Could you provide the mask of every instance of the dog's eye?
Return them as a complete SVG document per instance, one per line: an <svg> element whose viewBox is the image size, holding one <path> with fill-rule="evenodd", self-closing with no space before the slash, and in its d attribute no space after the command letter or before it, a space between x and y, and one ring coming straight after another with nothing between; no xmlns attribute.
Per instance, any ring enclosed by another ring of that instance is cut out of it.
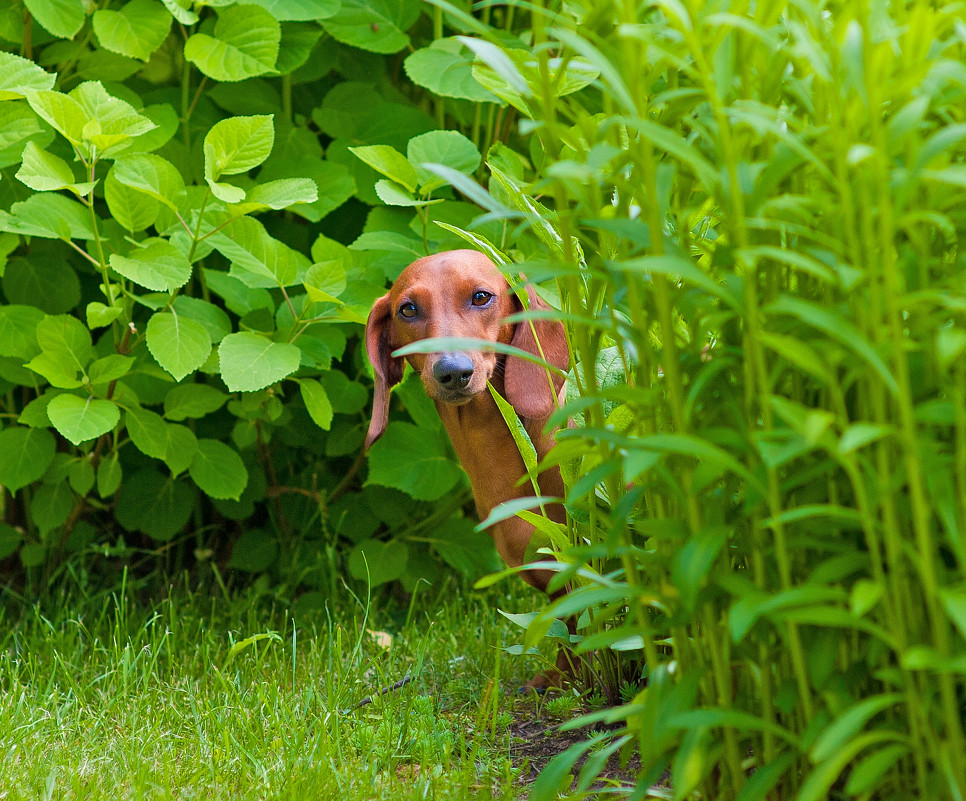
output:
<svg viewBox="0 0 966 801"><path fill-rule="evenodd" d="M410 302L408 302L401 305L399 309L399 315L407 319L411 319L417 316L418 311L415 305Z"/></svg>
<svg viewBox="0 0 966 801"><path fill-rule="evenodd" d="M475 292L472 297L472 304L475 306L485 306L493 296L492 293L480 290Z"/></svg>

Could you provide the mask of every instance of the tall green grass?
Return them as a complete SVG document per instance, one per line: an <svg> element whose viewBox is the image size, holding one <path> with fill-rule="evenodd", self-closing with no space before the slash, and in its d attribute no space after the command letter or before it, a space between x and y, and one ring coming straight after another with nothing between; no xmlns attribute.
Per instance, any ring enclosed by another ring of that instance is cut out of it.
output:
<svg viewBox="0 0 966 801"><path fill-rule="evenodd" d="M579 414L584 426L559 432L556 455L569 479L572 548L560 555L578 588L554 606L556 614L589 613L582 646L605 683L617 674L613 647L637 646L646 660L647 687L604 717L620 724L611 747L640 751L639 798L669 769L673 798L738 799L962 799L966 794L964 719L966 656L966 369L966 7L960 2L614 2L513 4L512 38L438 2L478 38L476 75L510 104L532 169L510 176L505 155L491 152L488 208L520 242L524 231L541 246L513 253L530 279L555 278L577 365L570 401L558 419ZM568 787L575 751L545 770L532 799L551 798ZM590 759L571 793L582 798L598 762Z"/></svg>

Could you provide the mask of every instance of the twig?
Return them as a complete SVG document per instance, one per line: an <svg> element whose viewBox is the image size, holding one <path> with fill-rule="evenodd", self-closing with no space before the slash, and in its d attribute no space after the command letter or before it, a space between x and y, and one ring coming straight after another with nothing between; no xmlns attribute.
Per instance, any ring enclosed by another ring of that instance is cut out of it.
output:
<svg viewBox="0 0 966 801"><path fill-rule="evenodd" d="M404 678L387 687L384 687L377 692L364 698L353 707L343 711L343 715L356 710L373 702L374 698L388 693L400 689L412 681L412 675L408 671Z"/></svg>

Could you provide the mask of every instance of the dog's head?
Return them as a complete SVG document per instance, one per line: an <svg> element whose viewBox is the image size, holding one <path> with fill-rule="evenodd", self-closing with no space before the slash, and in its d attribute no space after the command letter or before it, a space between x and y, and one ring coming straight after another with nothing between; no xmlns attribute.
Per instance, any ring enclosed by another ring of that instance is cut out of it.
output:
<svg viewBox="0 0 966 801"><path fill-rule="evenodd" d="M417 260L400 274L389 293L375 301L366 326L366 347L375 375L374 409L365 447L380 437L387 426L390 388L403 379L404 359L392 356L392 351L419 340L442 337L475 338L512 345L536 356L542 351L549 364L566 370L569 358L564 327L556 320L537 320L508 324L505 318L522 310L522 304L511 290L504 276L486 256L470 249L443 252ZM406 357L412 367L419 372L428 396L435 401L460 405L486 390L486 384L502 365L505 396L522 417L536 419L548 416L554 408L562 380L554 375L553 392L542 367L524 359L477 350L421 354L412 354ZM530 309L548 309L531 288L527 286Z"/></svg>

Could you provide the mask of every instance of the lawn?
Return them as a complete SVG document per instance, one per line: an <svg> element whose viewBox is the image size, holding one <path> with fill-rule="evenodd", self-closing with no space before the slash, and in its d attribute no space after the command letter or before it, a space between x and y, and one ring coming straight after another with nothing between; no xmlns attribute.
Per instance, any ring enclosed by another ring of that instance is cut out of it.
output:
<svg viewBox="0 0 966 801"><path fill-rule="evenodd" d="M0 665L0 798L194 798L523 799L538 769L579 734L552 734L553 727L586 707L586 702L566 693L540 698L517 689L538 666L536 658L509 658L499 649L519 634L496 610L522 611L534 600L521 589L458 592L449 584L441 591L427 591L409 607L382 603L379 611L348 596L322 613L293 620L284 608L245 598L234 600L175 590L161 604L135 606L126 592L99 600L65 599L58 609L6 609ZM411 681L380 696L378 690L406 680Z"/></svg>

